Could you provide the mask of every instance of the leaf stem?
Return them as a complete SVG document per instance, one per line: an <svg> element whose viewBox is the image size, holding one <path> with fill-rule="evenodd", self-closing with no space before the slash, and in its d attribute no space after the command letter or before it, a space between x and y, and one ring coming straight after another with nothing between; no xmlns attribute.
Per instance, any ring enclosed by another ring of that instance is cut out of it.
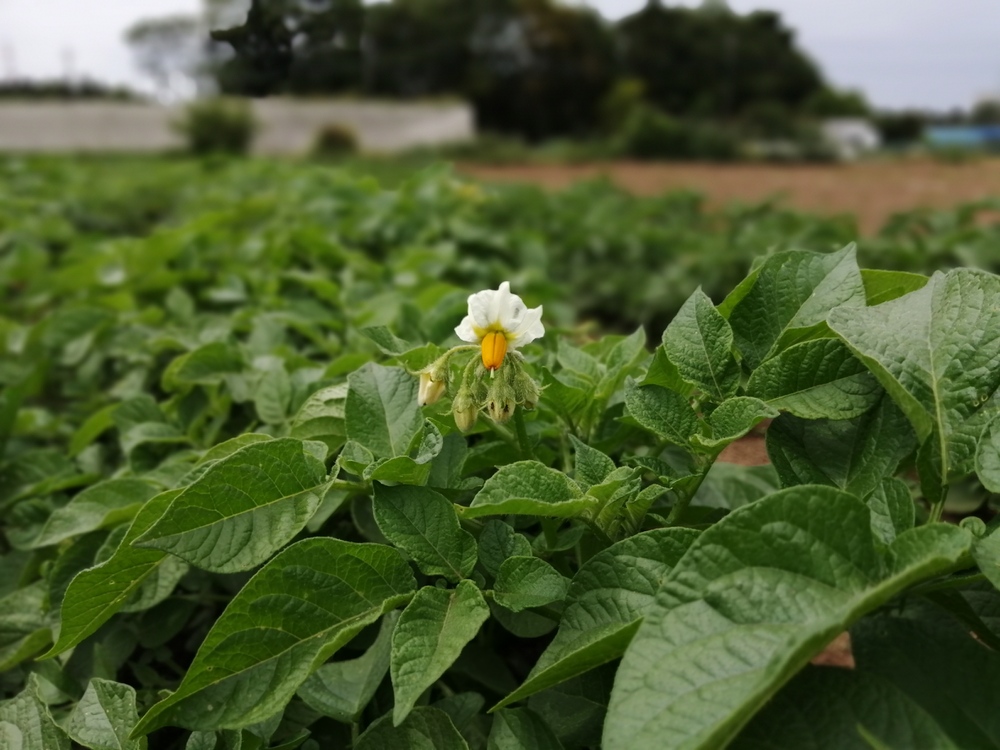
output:
<svg viewBox="0 0 1000 750"><path fill-rule="evenodd" d="M917 586L910 590L910 594L924 595L940 591L945 591L970 585L988 580L984 573L974 573L967 575L953 577L942 580L933 581Z"/></svg>
<svg viewBox="0 0 1000 750"><path fill-rule="evenodd" d="M943 514L945 501L943 499L932 503L931 505L927 523L936 523L941 521Z"/></svg>
<svg viewBox="0 0 1000 750"><path fill-rule="evenodd" d="M552 551L558 543L558 536L557 532L559 523L558 519L548 518L542 518L540 523L542 528L548 550Z"/></svg>
<svg viewBox="0 0 1000 750"><path fill-rule="evenodd" d="M689 506L691 501L703 482L705 478L717 459L718 453L712 456L703 469L697 481L689 491L679 496L667 517L667 522L670 526L677 524L680 518Z"/></svg>

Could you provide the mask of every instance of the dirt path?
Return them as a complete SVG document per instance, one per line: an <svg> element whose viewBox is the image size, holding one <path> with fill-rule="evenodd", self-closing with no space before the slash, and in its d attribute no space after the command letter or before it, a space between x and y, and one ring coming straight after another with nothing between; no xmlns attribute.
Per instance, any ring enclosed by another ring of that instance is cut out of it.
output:
<svg viewBox="0 0 1000 750"><path fill-rule="evenodd" d="M898 160L839 165L763 165L656 164L624 162L590 165L556 165L490 166L461 164L459 170L480 179L491 181L523 181L558 189L578 180L604 175L637 194L653 194L669 190L692 189L707 195L711 205L717 206L735 201L754 202L777 196L785 205L822 214L856 214L862 233L873 234L894 213L921 207L951 207L957 204L1000 194L1000 159L983 159L962 164L950 164L929 160Z"/></svg>

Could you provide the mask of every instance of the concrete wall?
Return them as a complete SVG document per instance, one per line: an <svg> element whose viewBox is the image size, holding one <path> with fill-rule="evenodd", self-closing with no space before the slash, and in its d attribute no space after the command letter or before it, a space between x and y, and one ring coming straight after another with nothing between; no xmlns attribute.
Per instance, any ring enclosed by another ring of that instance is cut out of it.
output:
<svg viewBox="0 0 1000 750"><path fill-rule="evenodd" d="M470 106L463 103L409 103L279 99L253 100L252 106L259 125L253 148L257 154L301 154L310 149L321 127L333 123L347 126L355 132L362 151L390 153L421 145L432 145L471 139L474 134L474 117ZM183 140L171 129L171 123L179 118L183 108L141 103L94 102L0 102L0 151L75 152L79 151L122 152L159 151L183 147Z"/></svg>

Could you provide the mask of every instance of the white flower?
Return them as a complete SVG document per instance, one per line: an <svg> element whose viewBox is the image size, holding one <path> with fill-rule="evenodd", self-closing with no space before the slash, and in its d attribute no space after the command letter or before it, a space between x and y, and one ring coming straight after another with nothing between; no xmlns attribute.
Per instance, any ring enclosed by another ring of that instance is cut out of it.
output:
<svg viewBox="0 0 1000 750"><path fill-rule="evenodd" d="M489 370L494 371L501 366L507 349L515 350L545 335L541 320L543 306L528 309L520 297L510 293L509 282L504 281L497 290L486 290L475 293L468 298L468 314L455 329L456 335L464 341L481 345L483 364Z"/></svg>

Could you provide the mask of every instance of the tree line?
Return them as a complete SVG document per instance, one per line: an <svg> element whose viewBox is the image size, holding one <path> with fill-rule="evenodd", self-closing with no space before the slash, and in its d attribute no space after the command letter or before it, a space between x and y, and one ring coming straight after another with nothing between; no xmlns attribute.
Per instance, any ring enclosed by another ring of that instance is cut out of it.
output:
<svg viewBox="0 0 1000 750"><path fill-rule="evenodd" d="M718 0L694 9L674 7L652 0L637 13L612 24L591 9L547 0L398 0L367 6L360 0L253 0L243 24L211 31L212 38L232 51L216 56L209 70L221 93L254 96L276 95L353 94L407 99L455 95L471 101L481 130L516 134L532 140L589 134L606 122L608 105L631 84L648 104L677 117L726 121L762 113L797 115L814 106L830 106L831 92L818 68L796 45L793 33L774 12L734 13ZM833 94L834 109L844 103Z"/></svg>

